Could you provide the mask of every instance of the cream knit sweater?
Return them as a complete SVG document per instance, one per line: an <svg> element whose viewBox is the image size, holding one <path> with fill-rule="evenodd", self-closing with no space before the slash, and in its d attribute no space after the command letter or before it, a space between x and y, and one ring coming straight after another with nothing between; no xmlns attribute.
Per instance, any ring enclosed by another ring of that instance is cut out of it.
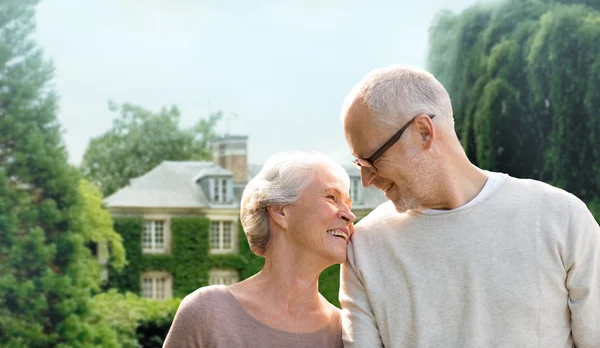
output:
<svg viewBox="0 0 600 348"><path fill-rule="evenodd" d="M465 209L432 215L414 211L401 214L396 212L391 202L386 202L358 223L348 248L348 261L342 265L340 294L344 347L545 347L572 347L574 342L578 348L600 347L600 228L583 202L571 194L538 181L508 177L487 198Z"/></svg>

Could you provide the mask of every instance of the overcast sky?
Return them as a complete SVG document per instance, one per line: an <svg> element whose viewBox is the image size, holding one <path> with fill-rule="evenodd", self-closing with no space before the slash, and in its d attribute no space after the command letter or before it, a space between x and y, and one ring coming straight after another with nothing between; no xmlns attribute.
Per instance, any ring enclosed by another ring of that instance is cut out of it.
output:
<svg viewBox="0 0 600 348"><path fill-rule="evenodd" d="M53 60L56 70L55 85L60 95L59 118L65 131L64 138L72 163L79 164L90 139L108 130L116 114L108 111L107 101L130 102L156 110L163 106L178 105L182 114L182 126L188 126L218 109L237 114L237 118L228 122L230 134L249 135L249 162L261 163L274 152L285 150L318 150L341 162L351 161L338 116L343 99L353 85L371 69L398 63L426 67L428 29L436 13L444 9L459 12L477 2L476 0L371 1L313 0L204 1L200 0L42 0L37 9L37 31L35 37L47 56ZM218 129L225 133L227 124L223 122Z"/></svg>

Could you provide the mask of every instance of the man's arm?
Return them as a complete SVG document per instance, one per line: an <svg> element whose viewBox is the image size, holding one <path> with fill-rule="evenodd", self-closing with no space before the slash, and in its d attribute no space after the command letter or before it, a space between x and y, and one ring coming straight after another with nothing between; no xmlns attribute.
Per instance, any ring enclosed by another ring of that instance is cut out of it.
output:
<svg viewBox="0 0 600 348"><path fill-rule="evenodd" d="M568 302L571 312L571 328L575 345L579 348L585 348L600 347L600 227L584 203L578 200L572 205L571 220L568 241L568 250L566 263L567 277L566 284L569 296Z"/></svg>
<svg viewBox="0 0 600 348"><path fill-rule="evenodd" d="M340 292L339 296L342 309L342 322L344 347L383 347L374 314L369 301L368 296L363 284L361 275L356 266L352 241L348 242L347 260L341 267L341 271Z"/></svg>

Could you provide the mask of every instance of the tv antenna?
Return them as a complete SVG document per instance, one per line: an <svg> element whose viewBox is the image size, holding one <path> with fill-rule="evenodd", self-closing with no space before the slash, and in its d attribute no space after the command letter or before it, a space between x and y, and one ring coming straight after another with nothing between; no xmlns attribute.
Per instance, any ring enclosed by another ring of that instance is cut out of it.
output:
<svg viewBox="0 0 600 348"><path fill-rule="evenodd" d="M229 135L230 125L230 121L237 119L239 116L237 113L229 111L225 111L224 113L224 117L223 118L226 124L226 131L225 135L227 136Z"/></svg>

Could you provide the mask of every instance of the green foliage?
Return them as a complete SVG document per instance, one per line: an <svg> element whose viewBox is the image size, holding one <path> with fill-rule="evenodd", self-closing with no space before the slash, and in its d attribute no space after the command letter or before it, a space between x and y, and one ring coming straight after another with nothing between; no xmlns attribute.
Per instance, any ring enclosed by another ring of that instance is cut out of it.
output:
<svg viewBox="0 0 600 348"><path fill-rule="evenodd" d="M91 321L89 304L91 292L98 289L98 268L85 243L86 238L81 221L73 217L82 200L77 190L78 172L69 166L56 116L57 98L51 84L53 68L30 38L34 26L36 0L5 0L0 7L0 317L0 342L7 347L108 347L116 346L115 336L109 326Z"/></svg>
<svg viewBox="0 0 600 348"><path fill-rule="evenodd" d="M181 300L177 298L165 301L158 301L142 298L132 293L119 293L114 289L96 296L91 300L91 311L93 320L104 325L109 325L116 340L119 344L114 347L131 348L161 346ZM148 330L144 332L139 332L153 325L159 328L152 332Z"/></svg>
<svg viewBox="0 0 600 348"><path fill-rule="evenodd" d="M581 6L557 6L542 16L539 23L539 28L532 40L532 48L529 59L531 77L536 83L532 83L534 95L537 100L547 98L550 102L551 117L550 121L552 125L546 150L546 156L543 174L545 178L587 200L600 195L600 187L588 179L598 175L594 170L600 163L600 159L595 151L600 140L596 136L600 130L597 110L586 109L586 96L600 94L600 85L594 83L597 77L588 78L594 69L594 65L600 53L600 48L597 43L600 42L600 12ZM540 83L543 78L547 83Z"/></svg>
<svg viewBox="0 0 600 348"><path fill-rule="evenodd" d="M595 198L594 200L588 203L588 207L598 223L600 223L600 198Z"/></svg>
<svg viewBox="0 0 600 348"><path fill-rule="evenodd" d="M141 237L143 226L143 222L141 218L131 217L113 217L114 225L114 230L121 235L123 247L124 247L127 259L127 264L123 269L119 270L115 269L112 265L109 268L109 280L106 286L110 288L116 288L121 290L128 291L138 294L140 293L141 280L140 270L143 265L144 257L141 247Z"/></svg>
<svg viewBox="0 0 600 348"><path fill-rule="evenodd" d="M113 128L102 135L91 140L83 158L82 171L86 177L99 186L106 197L118 189L127 185L130 179L146 173L165 160L177 161L182 160L210 160L212 155L211 148L212 143L217 137L215 127L222 116L221 112L211 114L208 119L202 119L189 129L179 129L180 111L174 106L167 108L163 108L157 113L132 104L124 104L120 107L111 102L109 106L111 111L120 111L119 117L113 121Z"/></svg>
<svg viewBox="0 0 600 348"><path fill-rule="evenodd" d="M212 143L220 137L216 132L215 129L218 123L223 117L222 111L218 111L218 112L210 114L207 119L201 119L189 130L194 136L194 141L192 142L191 149L190 160L207 160L212 159Z"/></svg>
<svg viewBox="0 0 600 348"><path fill-rule="evenodd" d="M184 218L173 218L171 223L173 240L171 258L173 262L170 269L164 269L172 272L174 279L174 296L183 297L200 287L208 283L209 236L210 226L210 220L206 218L200 218L186 217ZM161 264L149 266L147 267L155 267Z"/></svg>
<svg viewBox="0 0 600 348"><path fill-rule="evenodd" d="M102 194L97 187L85 179L81 179L78 188L82 201L73 215L73 219L79 219L81 224L84 238L86 242L101 243L108 243L110 248L113 265L116 269L122 269L126 263L125 256L125 252L122 243L122 237L113 230L113 223L111 215L102 205Z"/></svg>
<svg viewBox="0 0 600 348"><path fill-rule="evenodd" d="M340 308L339 298L340 274L340 264L336 265L333 265L324 270L321 274L319 278L319 292L332 304L339 308Z"/></svg>
<svg viewBox="0 0 600 348"><path fill-rule="evenodd" d="M429 68L447 88L453 101L457 132L468 156L476 164L485 169L505 172L517 177L525 177L543 180L565 189L588 201L600 196L600 151L597 145L600 141L600 119L597 115L600 105L600 16L598 1L564 1L506 0L489 4L478 4L457 15L446 12L440 13L430 30Z"/></svg>

